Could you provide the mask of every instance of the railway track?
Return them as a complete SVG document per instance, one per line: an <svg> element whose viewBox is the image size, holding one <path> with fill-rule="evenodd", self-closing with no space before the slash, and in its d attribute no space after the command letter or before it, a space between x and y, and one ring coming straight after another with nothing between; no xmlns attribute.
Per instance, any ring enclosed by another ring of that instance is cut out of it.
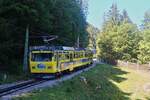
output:
<svg viewBox="0 0 150 100"><path fill-rule="evenodd" d="M48 80L33 80L35 79L23 82L13 85L7 87L1 88L0 89L0 97L10 94L16 92L20 90L22 90L29 87L40 84L47 81Z"/></svg>
<svg viewBox="0 0 150 100"><path fill-rule="evenodd" d="M92 65L92 66L85 68L80 69L70 74L63 75L63 77L54 79L54 80L30 80L25 82L21 82L13 85L8 86L3 88L4 87L0 87L0 100L2 97L2 100L10 100L12 99L7 99L5 98L10 98L14 96L14 92L15 93L23 91L25 92L22 92L25 93L26 93L31 91L35 89L39 89L45 87L50 87L54 85L56 85L61 82L72 78L73 77L80 74L81 73L87 71L95 66L95 64ZM19 93L19 94L23 94L21 93ZM24 90L25 90L27 91L25 91Z"/></svg>

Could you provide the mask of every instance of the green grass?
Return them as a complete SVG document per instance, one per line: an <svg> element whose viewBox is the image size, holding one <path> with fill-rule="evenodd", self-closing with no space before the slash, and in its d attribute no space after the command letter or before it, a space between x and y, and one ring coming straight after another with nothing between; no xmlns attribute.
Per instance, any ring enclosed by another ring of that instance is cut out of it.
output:
<svg viewBox="0 0 150 100"><path fill-rule="evenodd" d="M52 88L48 88L32 92L33 93L29 93L22 97L14 98L16 100L143 100L147 98L148 99L150 95L150 92L144 92L142 86L150 82L148 74L145 73L144 75L141 73L131 69L123 67L116 67L108 65L97 65L96 67L87 72L85 72L76 77L75 77L72 79L59 84L60 85L55 86ZM87 82L87 85L81 78L81 77L85 77ZM138 88L138 89L135 88L139 87Z"/></svg>

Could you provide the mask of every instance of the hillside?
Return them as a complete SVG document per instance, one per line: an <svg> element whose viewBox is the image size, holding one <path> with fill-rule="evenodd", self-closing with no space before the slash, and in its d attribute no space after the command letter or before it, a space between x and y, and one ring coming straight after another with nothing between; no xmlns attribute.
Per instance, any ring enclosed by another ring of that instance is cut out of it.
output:
<svg viewBox="0 0 150 100"><path fill-rule="evenodd" d="M43 90L35 91L31 93L26 94L26 96L18 98L13 99L16 100L62 100L128 100L132 99L133 100L138 99L147 100L148 95L150 92L149 90L148 92L148 88L145 88L150 81L150 78L148 73L143 74L132 69L127 68L123 67L119 67L107 65L97 65L96 67L91 70L87 72L85 72L78 76L72 79L59 84L59 86L55 86L52 88L48 88Z"/></svg>

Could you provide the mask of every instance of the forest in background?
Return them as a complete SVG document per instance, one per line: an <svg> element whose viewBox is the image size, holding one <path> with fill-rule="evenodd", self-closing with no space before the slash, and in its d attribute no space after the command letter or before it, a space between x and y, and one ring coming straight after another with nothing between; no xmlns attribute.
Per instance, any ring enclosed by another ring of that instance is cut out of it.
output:
<svg viewBox="0 0 150 100"><path fill-rule="evenodd" d="M76 47L78 38L79 38L80 42L80 47L87 47L88 43L88 37L86 17L87 15L87 2L86 2L82 0L0 0L0 56L0 65L1 69L12 72L22 70L24 43L25 41L26 27L29 26L29 33L30 31L29 38L30 36L43 35L55 35L59 38L55 41L51 42L52 45L59 44L59 45L72 46ZM33 39L30 39L30 44L32 44L31 41Z"/></svg>
<svg viewBox="0 0 150 100"><path fill-rule="evenodd" d="M143 20L143 24L139 27L134 23L132 21L129 16L127 11L123 10L122 12L118 9L116 4L112 4L109 11L104 13L104 19L99 19L104 21L101 30L86 22L86 18L88 13L88 3L84 0L20 0L22 1L16 0L11 1L9 0L0 0L0 55L1 53L0 60L0 69L11 72L21 71L22 69L23 58L25 37L26 31L26 27L29 26L29 32L30 32L29 36L48 35L56 35L59 37L54 41L50 42L51 45L61 45L77 47L78 38L80 42L80 47L87 47L91 49L97 49L97 57L109 63L113 63L117 60L129 61L144 64L149 63L150 59L150 10L146 11ZM30 45L35 43L34 39L30 38ZM40 42L36 40L37 44Z"/></svg>
<svg viewBox="0 0 150 100"><path fill-rule="evenodd" d="M100 35L98 38L98 56L103 60L109 63L115 63L116 60L120 60L134 62L143 64L148 63L150 62L150 10L146 11L142 22L143 24L139 27L134 23L132 21L129 16L127 11L125 10L121 11L123 12L121 14L118 8L117 9L117 4L112 4L108 12L104 13L103 25L101 30Z"/></svg>

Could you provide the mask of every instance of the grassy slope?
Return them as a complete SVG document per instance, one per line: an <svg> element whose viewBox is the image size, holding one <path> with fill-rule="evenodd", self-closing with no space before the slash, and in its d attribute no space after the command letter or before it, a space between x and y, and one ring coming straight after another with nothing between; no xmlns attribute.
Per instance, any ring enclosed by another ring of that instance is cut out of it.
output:
<svg viewBox="0 0 150 100"><path fill-rule="evenodd" d="M150 82L149 77L147 74L145 75L142 74L130 69L124 68L113 67L109 65L97 65L97 67L74 78L70 80L66 81L62 83L61 82L59 86L54 86L53 88L49 88L42 90L32 92L23 97L17 98L14 100L128 100L132 99L133 100L142 99L142 100L148 96L150 92L149 93L144 91L143 90L142 86L149 82ZM86 78L87 82L87 85L81 78L81 76L83 76Z"/></svg>

